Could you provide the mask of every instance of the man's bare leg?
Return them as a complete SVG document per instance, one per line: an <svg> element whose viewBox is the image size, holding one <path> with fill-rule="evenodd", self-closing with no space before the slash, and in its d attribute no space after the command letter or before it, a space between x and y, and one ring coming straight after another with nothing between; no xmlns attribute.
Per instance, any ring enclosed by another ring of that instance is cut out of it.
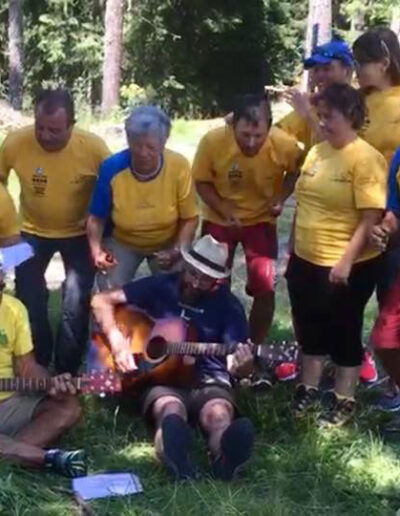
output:
<svg viewBox="0 0 400 516"><path fill-rule="evenodd" d="M154 403L152 409L152 413L155 423L156 429L154 439L154 444L157 457L162 461L163 455L162 423L166 416L174 414L179 416L185 421L187 421L187 415L186 410L181 400L176 397L168 395L158 398Z"/></svg>
<svg viewBox="0 0 400 516"><path fill-rule="evenodd" d="M254 440L254 429L249 419L245 418L239 418L234 420L234 409L231 403L227 400L223 398L215 398L207 402L202 408L199 415L199 421L202 428L206 433L208 437L208 445L212 458L212 468L215 478L228 481L232 479L237 471L250 457Z"/></svg>
<svg viewBox="0 0 400 516"><path fill-rule="evenodd" d="M34 413L32 421L15 436L15 440L41 448L49 445L55 441L67 430L76 424L80 420L81 411L78 400L73 396L58 400L47 398L40 403Z"/></svg>
<svg viewBox="0 0 400 516"><path fill-rule="evenodd" d="M254 298L249 317L250 335L252 341L256 344L262 344L265 340L269 333L273 318L275 305L275 295L273 291Z"/></svg>
<svg viewBox="0 0 400 516"><path fill-rule="evenodd" d="M0 435L0 459L12 461L22 466L39 468L44 465L45 455L45 451L38 447L22 442L17 441L5 435Z"/></svg>
<svg viewBox="0 0 400 516"><path fill-rule="evenodd" d="M66 430L75 424L79 420L80 414L80 408L77 399L73 397L69 397L62 400L56 400L49 398L42 401L37 407L34 413L32 421L22 429L12 438L4 435L0 435L0 458L6 460L12 461L22 466L40 468L45 466L47 453L42 447L50 445L55 440Z"/></svg>
<svg viewBox="0 0 400 516"><path fill-rule="evenodd" d="M173 476L175 480L182 480L193 479L196 475L191 462L192 434L191 430L186 421L187 415L185 407L183 403L179 398L172 395L167 395L155 401L153 405L153 415L156 425L156 429L154 442L157 456L158 456Z"/></svg>
<svg viewBox="0 0 400 516"><path fill-rule="evenodd" d="M220 450L220 444L222 435L229 426L233 420L234 414L234 410L232 404L224 398L216 398L208 401L202 408L199 415L200 427L206 432L208 439L208 447L213 456L217 456Z"/></svg>

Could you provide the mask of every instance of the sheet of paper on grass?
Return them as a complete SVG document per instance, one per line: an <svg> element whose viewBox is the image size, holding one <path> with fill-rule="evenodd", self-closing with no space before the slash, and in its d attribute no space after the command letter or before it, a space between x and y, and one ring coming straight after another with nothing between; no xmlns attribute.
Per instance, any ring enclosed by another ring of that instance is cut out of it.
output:
<svg viewBox="0 0 400 516"><path fill-rule="evenodd" d="M84 500L88 500L107 497L118 496L122 496L141 493L143 490L140 480L136 475L128 473L107 473L77 478L72 480L73 491L77 494Z"/></svg>
<svg viewBox="0 0 400 516"><path fill-rule="evenodd" d="M26 242L22 242L11 246L5 247L0 249L0 266L5 272L19 265L28 259L32 257L34 253L31 245Z"/></svg>

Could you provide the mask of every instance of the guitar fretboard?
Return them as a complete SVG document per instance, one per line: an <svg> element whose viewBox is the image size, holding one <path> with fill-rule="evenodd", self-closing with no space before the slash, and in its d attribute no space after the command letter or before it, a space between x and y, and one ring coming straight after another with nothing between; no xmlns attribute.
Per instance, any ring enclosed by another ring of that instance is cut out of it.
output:
<svg viewBox="0 0 400 516"><path fill-rule="evenodd" d="M25 378L17 377L15 378L6 378L0 379L0 392L9 392L13 391L22 392L46 392L50 389L51 385L51 379L39 378ZM79 379L72 379L73 383L79 388Z"/></svg>
<svg viewBox="0 0 400 516"><path fill-rule="evenodd" d="M234 344L208 343L196 342L173 342L167 344L167 354L180 355L192 355L225 356L234 352L236 347L237 346Z"/></svg>

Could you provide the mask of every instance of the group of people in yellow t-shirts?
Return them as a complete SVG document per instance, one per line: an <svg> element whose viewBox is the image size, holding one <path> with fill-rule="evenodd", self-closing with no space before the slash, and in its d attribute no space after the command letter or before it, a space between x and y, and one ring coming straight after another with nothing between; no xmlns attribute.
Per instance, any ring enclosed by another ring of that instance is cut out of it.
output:
<svg viewBox="0 0 400 516"><path fill-rule="evenodd" d="M0 322L0 377L49 378L49 366L56 372L49 395L3 394L0 400L0 456L33 466L42 466L71 477L86 473L86 459L83 450L43 449L78 420L80 411L71 377L80 370L89 335L90 298L97 292L92 301L96 322L108 339L117 368L126 374L138 368L128 343L116 326L113 309L120 303L132 302L156 317L180 316L198 326L199 341L241 344L225 359L196 359L197 381L185 391L159 386L145 396L144 411L156 424L155 445L159 455L177 479L196 476L189 461L190 433L185 420L194 418L207 435L215 477L229 480L250 456L254 432L248 418L238 418L232 389L236 379L249 375L255 363L249 343L264 344L274 315L275 262L278 251L276 220L293 191L296 203L286 274L295 335L301 351L299 364L281 364L291 372L299 370L300 377L293 396L293 413L297 418L319 407L319 425L340 425L355 415L355 392L362 362L375 379L375 366L361 339L365 306L377 287L381 313L373 341L396 382L400 372L395 359L400 343L396 331L400 323L391 313L399 301L392 291L400 266L400 243L396 236L400 202L395 151L400 145L400 47L396 35L386 27L368 31L354 42L353 51L339 39L316 48L304 64L310 71L314 92L311 96L293 89L285 93L294 110L273 126L270 100L262 93L239 95L226 124L208 132L200 142L191 168L185 157L166 148L171 126L170 118L158 107L146 105L134 108L124 124L129 148L112 155L103 139L75 127L74 101L66 90L42 90L35 101L34 125L8 134L0 149L0 223L0 246L6 249L22 239L30 244L35 254L15 269L16 299L4 293L4 271L0 270L1 282ZM48 294L45 273L52 257L59 251L65 271L60 324L54 339L48 316ZM229 292L229 277L238 243L243 246L247 271L246 291L253 299L246 329L243 307ZM10 171L16 172L20 185L21 228L6 184ZM336 367L333 390L321 394L320 383L327 356ZM144 260L155 279L131 281ZM196 192L202 203L201 238L193 244L199 220ZM360 89L351 86L355 69Z"/></svg>

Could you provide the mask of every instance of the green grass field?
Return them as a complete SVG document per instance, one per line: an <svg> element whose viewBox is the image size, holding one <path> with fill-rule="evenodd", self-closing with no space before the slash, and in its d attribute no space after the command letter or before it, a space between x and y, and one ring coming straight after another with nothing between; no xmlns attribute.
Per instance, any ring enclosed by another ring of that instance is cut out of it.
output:
<svg viewBox="0 0 400 516"><path fill-rule="evenodd" d="M399 442L384 444L379 437L378 428L388 417L372 412L367 403L375 394L360 387L359 410L355 424L342 429L318 431L310 419L296 425L290 416L289 407L293 385L276 385L268 392L257 396L244 389L238 394L241 410L253 420L258 431L254 454L243 477L228 485L213 481L208 475L209 470L202 438L199 434L195 454L203 476L199 482L184 485L174 484L154 458L151 436L140 418L119 407L116 401L91 398L82 399L85 414L81 423L61 441L61 447L86 447L90 457L90 473L105 471L131 471L139 475L144 487L144 493L133 497L110 499L89 503L92 514L104 516L209 515L234 516L242 515L301 516L367 515L376 516L394 515L400 507L400 479ZM0 463L0 516L67 516L84 513L77 506L70 493L70 482L61 478L47 474L23 470L5 463ZM277 292L277 307L272 337L291 338L290 313L284 280L279 280ZM190 156L202 131L196 122L179 122L173 134L173 146L187 145ZM248 308L249 300L244 293L244 258L240 253L235 262L233 289ZM55 327L59 311L59 290L51 294L50 313ZM286 240L291 215L288 209L283 215L279 225L281 240ZM373 320L375 305L371 302L366 319L366 337ZM16 182L11 180L12 191L16 194Z"/></svg>

